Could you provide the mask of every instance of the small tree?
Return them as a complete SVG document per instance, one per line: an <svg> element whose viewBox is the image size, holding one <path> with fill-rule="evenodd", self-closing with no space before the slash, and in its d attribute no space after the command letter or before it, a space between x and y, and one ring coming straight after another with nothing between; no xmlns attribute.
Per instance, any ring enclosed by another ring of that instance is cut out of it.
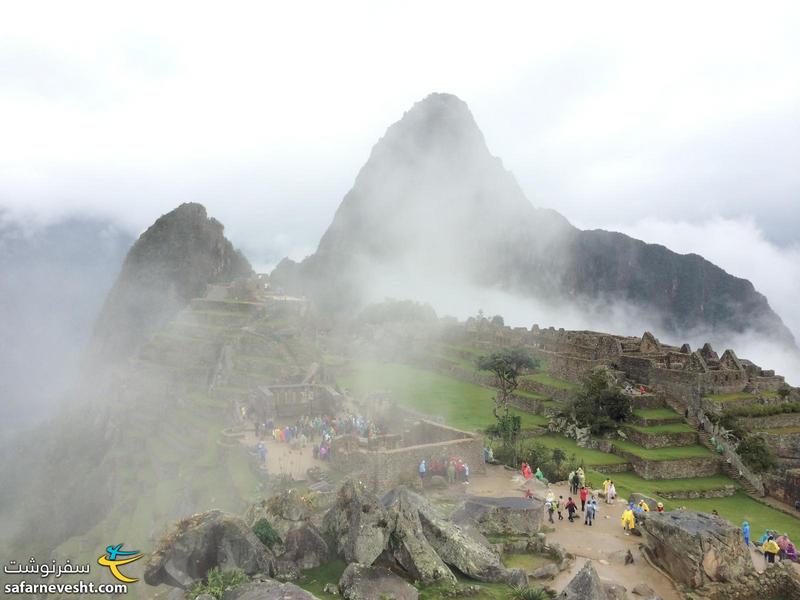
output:
<svg viewBox="0 0 800 600"><path fill-rule="evenodd" d="M502 436L505 454L512 453L511 462L516 465L517 459L517 449L515 443L521 427L521 417L509 414L509 401L518 385L518 378L525 369L534 369L538 367L538 361L521 348L510 348L495 352L489 355L479 357L475 363L479 370L491 372L495 375L499 391L495 394L493 409L493 413L498 422L494 429Z"/></svg>
<svg viewBox="0 0 800 600"><path fill-rule="evenodd" d="M518 378L525 369L533 370L539 367L539 361L522 348L508 348L477 358L476 365L479 370L488 371L494 374L497 380L498 388L492 413L499 422L508 417L510 398L518 386Z"/></svg>
<svg viewBox="0 0 800 600"><path fill-rule="evenodd" d="M592 434L599 435L614 429L620 423L630 418L632 411L630 398L621 392L619 388L610 384L605 369L595 369L588 372L584 378L583 384L572 406L573 416L578 424L589 428Z"/></svg>

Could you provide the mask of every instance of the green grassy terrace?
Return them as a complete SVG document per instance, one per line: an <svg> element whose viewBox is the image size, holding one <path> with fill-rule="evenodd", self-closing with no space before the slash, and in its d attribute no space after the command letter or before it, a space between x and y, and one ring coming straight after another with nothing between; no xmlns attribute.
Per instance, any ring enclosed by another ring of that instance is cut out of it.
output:
<svg viewBox="0 0 800 600"><path fill-rule="evenodd" d="M693 428L683 423L673 423L675 424L670 424L647 426L634 425L630 424L625 426L643 433L659 434L657 433L688 433L696 431Z"/></svg>
<svg viewBox="0 0 800 600"><path fill-rule="evenodd" d="M633 411L634 416L644 420L660 420L665 419L680 418L680 415L670 408L657 408L653 409L642 409Z"/></svg>
<svg viewBox="0 0 800 600"><path fill-rule="evenodd" d="M578 461L590 466L595 466L617 464L622 464L628 462L623 458L616 455L603 452L578 446L575 441L556 434L549 433L545 435L537 437L533 440L551 449L558 448L562 449L568 457L574 455Z"/></svg>
<svg viewBox="0 0 800 600"><path fill-rule="evenodd" d="M700 445L667 447L655 449L646 449L638 445L628 441L620 440L614 440L613 445L619 449L646 460L657 461L681 459L701 457L712 457L713 453L707 448Z"/></svg>
<svg viewBox="0 0 800 600"><path fill-rule="evenodd" d="M541 384L554 388L568 390L575 390L579 388L579 386L570 382L557 378L551 376L546 373L537 373L533 374L525 375L519 379L534 381Z"/></svg>

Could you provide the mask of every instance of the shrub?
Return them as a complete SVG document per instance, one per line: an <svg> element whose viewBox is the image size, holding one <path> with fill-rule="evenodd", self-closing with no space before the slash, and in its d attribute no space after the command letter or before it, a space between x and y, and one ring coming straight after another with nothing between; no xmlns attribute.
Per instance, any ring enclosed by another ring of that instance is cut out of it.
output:
<svg viewBox="0 0 800 600"><path fill-rule="evenodd" d="M248 577L241 569L234 569L222 571L218 567L214 567L208 572L204 581L197 583L187 591L186 596L187 600L192 600L202 594L208 594L219 600L227 589L239 586L249 581Z"/></svg>
<svg viewBox="0 0 800 600"><path fill-rule="evenodd" d="M271 549L277 544L281 544L281 539L280 537L266 517L255 522L252 528L253 532L264 545Z"/></svg>
<svg viewBox="0 0 800 600"><path fill-rule="evenodd" d="M773 453L764 440L764 439L756 435L747 435L737 447L736 452L747 466L756 471L767 471L776 465L776 460Z"/></svg>

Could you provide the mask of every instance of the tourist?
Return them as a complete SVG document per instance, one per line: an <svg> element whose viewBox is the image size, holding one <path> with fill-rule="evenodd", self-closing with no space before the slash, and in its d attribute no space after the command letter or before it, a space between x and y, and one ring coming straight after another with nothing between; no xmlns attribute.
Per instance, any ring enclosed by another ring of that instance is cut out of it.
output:
<svg viewBox="0 0 800 600"><path fill-rule="evenodd" d="M657 512L662 513L664 512L664 505L662 502L658 502L657 505Z"/></svg>
<svg viewBox="0 0 800 600"><path fill-rule="evenodd" d="M543 482L545 479L543 474L538 465L534 475L536 479Z"/></svg>
<svg viewBox="0 0 800 600"><path fill-rule="evenodd" d="M562 508L564 504L563 496L559 496L558 500L555 504L558 516L559 521L563 521Z"/></svg>
<svg viewBox="0 0 800 600"><path fill-rule="evenodd" d="M573 494L577 494L580 486L580 477L578 472L576 471L573 475L573 477L571 481L571 493Z"/></svg>
<svg viewBox="0 0 800 600"><path fill-rule="evenodd" d="M585 473L582 467L578 467L576 471L576 475L578 476L578 484L580 487L584 487L586 482ZM578 490L576 488L576 494Z"/></svg>
<svg viewBox="0 0 800 600"><path fill-rule="evenodd" d="M763 552L768 564L775 564L775 557L780 553L780 549L773 536L769 536L767 540L764 544L762 548Z"/></svg>
<svg viewBox="0 0 800 600"><path fill-rule="evenodd" d="M469 468L467 463L463 463L463 472L464 484L469 484Z"/></svg>
<svg viewBox="0 0 800 600"><path fill-rule="evenodd" d="M592 526L595 518L597 507L597 502L593 496L586 507L584 524L587 525Z"/></svg>
<svg viewBox="0 0 800 600"><path fill-rule="evenodd" d="M647 513L651 511L648 504L643 499L639 501L639 507L641 510L641 512Z"/></svg>
<svg viewBox="0 0 800 600"><path fill-rule="evenodd" d="M613 503L616 497L616 490L614 482L610 480L606 497L606 502L609 504Z"/></svg>
<svg viewBox="0 0 800 600"><path fill-rule="evenodd" d="M555 501L549 499L544 503L548 513L549 522L554 523L553 517L555 510Z"/></svg>
<svg viewBox="0 0 800 600"><path fill-rule="evenodd" d="M745 520L742 525L742 531L745 545L749 548L750 540L750 526L749 522Z"/></svg>
<svg viewBox="0 0 800 600"><path fill-rule="evenodd" d="M575 476L575 472L574 470L569 473L567 480L570 486L570 493L573 493L572 489L573 481L573 480Z"/></svg>
<svg viewBox="0 0 800 600"><path fill-rule="evenodd" d="M263 442L259 441L257 445L257 449L259 458L261 463L264 464L266 463L267 452L267 448Z"/></svg>
<svg viewBox="0 0 800 600"><path fill-rule="evenodd" d="M420 479L421 483L424 483L424 481L427 470L426 460L423 458L419 464L418 469Z"/></svg>
<svg viewBox="0 0 800 600"><path fill-rule="evenodd" d="M588 489L584 486L583 485L580 489L580 494L581 508L581 512L585 512L585 508L588 497Z"/></svg>
<svg viewBox="0 0 800 600"><path fill-rule="evenodd" d="M577 504L573 501L572 497L568 497L567 503L565 507L568 513L568 519L570 522L574 522L574 515L577 510Z"/></svg>
<svg viewBox="0 0 800 600"><path fill-rule="evenodd" d="M447 468L447 479L449 484L455 483L455 478L456 472L455 463L451 460L449 460Z"/></svg>
<svg viewBox="0 0 800 600"><path fill-rule="evenodd" d="M623 513L621 519L622 525L625 532L625 535L629 535L631 531L635 530L635 518L633 510L633 502L628 507Z"/></svg>
<svg viewBox="0 0 800 600"><path fill-rule="evenodd" d="M602 486L603 490L603 494L607 499L608 493L608 489L611 482L610 478L606 478L603 482Z"/></svg>

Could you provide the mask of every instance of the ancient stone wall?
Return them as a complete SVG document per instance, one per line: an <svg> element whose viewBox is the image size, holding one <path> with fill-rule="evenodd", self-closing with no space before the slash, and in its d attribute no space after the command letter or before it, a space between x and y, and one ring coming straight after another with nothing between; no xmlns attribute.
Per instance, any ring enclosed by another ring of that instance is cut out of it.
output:
<svg viewBox="0 0 800 600"><path fill-rule="evenodd" d="M634 472L643 478L648 480L659 479L669 479L707 477L718 474L720 468L719 461L712 457L685 458L681 459L655 461L642 459L634 455L614 448L614 452L630 461Z"/></svg>
<svg viewBox="0 0 800 600"><path fill-rule="evenodd" d="M775 453L778 457L783 458L795 459L800 458L800 433L785 433L765 432L763 431L754 433L764 439L767 444Z"/></svg>
<svg viewBox="0 0 800 600"><path fill-rule="evenodd" d="M658 495L669 500L696 499L701 499L720 498L732 496L736 493L736 487L733 485L727 485L718 489L699 490L665 491L657 491Z"/></svg>
<svg viewBox="0 0 800 600"><path fill-rule="evenodd" d="M697 434L694 432L680 432L648 433L639 431L631 427L626 427L623 432L630 440L647 449L652 449L676 446L687 446L697 444Z"/></svg>
<svg viewBox="0 0 800 600"><path fill-rule="evenodd" d="M740 419L748 426L755 430L769 429L783 427L800 427L800 413L787 413L762 417L749 417Z"/></svg>
<svg viewBox="0 0 800 600"><path fill-rule="evenodd" d="M486 472L483 460L483 444L480 438L471 436L464 439L413 446L391 450L368 452L361 451L363 456L361 461L368 485L375 490L385 490L395 485L402 476L412 476L418 473L418 465L422 459L429 460L439 458L447 458L453 456L461 458L469 467L471 474Z"/></svg>

